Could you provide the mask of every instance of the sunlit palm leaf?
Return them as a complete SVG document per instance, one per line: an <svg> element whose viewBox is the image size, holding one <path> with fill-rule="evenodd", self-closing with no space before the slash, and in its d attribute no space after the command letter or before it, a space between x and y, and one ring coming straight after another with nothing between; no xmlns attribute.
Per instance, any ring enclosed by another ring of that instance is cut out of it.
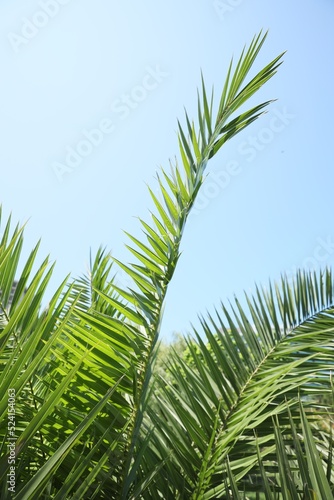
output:
<svg viewBox="0 0 334 500"><path fill-rule="evenodd" d="M156 413L156 406L151 416L161 440L171 452L177 473L172 473L170 484L174 484L176 492L187 484L189 498L219 498L225 491L225 464L228 455L231 470L239 482L242 478L249 485L248 474L254 474L254 468L258 467L257 446L254 431L261 446L262 459L272 454L275 441L275 435L272 418L278 415L281 425L289 425L288 407L294 419L298 418L298 396L302 396L306 409L316 408L319 415L318 394L331 394L330 372L333 368L334 340L333 278L330 272L326 271L318 276L299 274L295 283L290 291L287 281L283 280L281 289L258 292L256 299L246 298L251 310L247 314L238 301L231 313L222 305L223 316L217 312L217 321L210 317L208 322L202 318L202 323L208 344L203 341L201 335L195 332L197 343L192 340L187 341L192 361L191 365L177 357L170 368L175 382L159 384L165 396L159 395L160 415ZM204 479L208 486L204 495L197 487ZM217 429L212 447L212 429ZM294 311L299 311L297 322ZM181 470L182 481L177 474ZM323 297L315 301L314 296ZM217 426L217 413L220 421Z"/></svg>

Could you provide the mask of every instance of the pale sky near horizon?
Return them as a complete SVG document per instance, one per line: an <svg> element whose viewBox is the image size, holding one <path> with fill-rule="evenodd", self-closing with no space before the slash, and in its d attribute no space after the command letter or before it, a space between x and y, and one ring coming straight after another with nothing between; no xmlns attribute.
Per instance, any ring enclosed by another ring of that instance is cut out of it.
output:
<svg viewBox="0 0 334 500"><path fill-rule="evenodd" d="M176 133L178 117L182 123L184 106L191 117L196 117L197 93L202 69L208 89L214 84L216 96L221 92L229 61L262 29L270 31L254 69L259 70L282 51L287 51L278 73L257 95L256 102L277 98L265 115L228 143L208 166L208 177L187 226L182 244L182 255L168 293L161 336L169 340L174 332L190 332L190 322L198 326L197 313L213 312L218 303L254 290L254 283L266 284L269 279L277 280L282 272L292 276L297 267L316 268L334 264L333 190L333 82L334 2L330 0L296 2L253 0L158 2L152 0L134 1L18 0L0 4L0 56L2 64L0 130L0 200L6 216L11 211L15 222L29 221L25 231L25 256L41 237L40 261L48 254L57 262L50 294L69 272L75 277L86 270L90 251L104 245L120 260L130 258L123 245L127 240L122 230L139 234L138 216L148 219L149 196L145 183L155 186L155 171L178 153Z"/></svg>

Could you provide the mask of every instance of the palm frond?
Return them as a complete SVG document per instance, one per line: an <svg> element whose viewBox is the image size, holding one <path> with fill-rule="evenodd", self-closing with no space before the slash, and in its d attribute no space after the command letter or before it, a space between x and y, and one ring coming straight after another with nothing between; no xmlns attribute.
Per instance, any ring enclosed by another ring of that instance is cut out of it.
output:
<svg viewBox="0 0 334 500"><path fill-rule="evenodd" d="M235 477L249 487L249 478L259 466L257 446L261 447L261 458L269 460L275 448L275 431L272 420L278 416L281 426L289 425L289 411L297 423L299 414L298 397L302 398L304 407L312 422L319 418L319 395L331 393L330 373L333 368L334 338L333 278L330 271L326 270L318 275L299 273L292 287L284 278L274 294L273 287L269 286L268 290L258 290L255 298L245 297L250 309L247 314L236 298L231 314L222 304L223 315L216 311L217 319L201 320L207 344L199 332L195 332L196 343L188 338L188 347L192 362L186 361L176 355L169 369L173 376L172 382L161 381L158 403L160 410L159 414L155 411L150 414L160 439L170 451L175 471L169 466L170 484L174 484L176 492L187 484L188 498L220 498L224 495L226 483L225 470L228 456L229 466ZM199 489L204 477L208 486L205 493ZM322 413L325 417L328 407L324 407ZM213 440L212 429L216 429Z"/></svg>

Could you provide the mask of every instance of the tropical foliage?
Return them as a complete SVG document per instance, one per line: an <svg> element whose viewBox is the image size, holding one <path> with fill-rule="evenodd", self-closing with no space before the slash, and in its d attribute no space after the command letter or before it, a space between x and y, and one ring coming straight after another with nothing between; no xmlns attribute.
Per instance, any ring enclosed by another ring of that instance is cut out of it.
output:
<svg viewBox="0 0 334 500"><path fill-rule="evenodd" d="M185 115L185 129L179 124L180 159L170 163L170 170L157 173L159 194L149 190L156 209L149 221L139 220L144 235L142 241L128 233L133 263L125 264L101 249L91 261L89 273L76 280L65 279L44 308L44 298L53 270L48 259L37 265L38 244L32 251L25 264L21 263L23 228L12 228L10 218L1 229L0 252L0 497L22 499L147 499L284 498L331 499L333 494L334 470L332 457L333 393L331 374L333 364L334 298L333 277L329 269L317 274L299 273L292 285L283 277L280 284L256 291L255 297L246 297L246 308L236 301L228 307L223 305L207 318L201 317L202 329L185 340L187 354L169 351L167 367L155 370L164 302L180 253L180 245L187 218L203 182L207 163L225 143L259 117L268 105L267 101L235 114L277 71L282 55L277 57L251 78L247 78L266 37L260 33L243 52L235 65L231 62L219 101L208 95L203 78L199 94L197 125ZM131 278L133 285L127 288L116 285L113 274L116 265Z"/></svg>

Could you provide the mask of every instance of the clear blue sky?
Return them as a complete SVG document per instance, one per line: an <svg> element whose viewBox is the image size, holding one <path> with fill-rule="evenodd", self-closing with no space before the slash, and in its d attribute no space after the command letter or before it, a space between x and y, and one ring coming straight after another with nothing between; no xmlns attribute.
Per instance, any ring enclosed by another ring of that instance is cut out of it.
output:
<svg viewBox="0 0 334 500"><path fill-rule="evenodd" d="M260 93L258 99L278 98L267 114L230 142L209 165L209 176L198 201L196 213L191 216L182 245L183 253L167 297L162 334L168 340L174 331L185 333L192 323L197 324L197 315L228 299L254 289L254 284L278 279L281 272L293 273L296 267L314 267L334 264L333 189L333 81L334 3L330 0L306 0L302 2L251 0L160 2L150 1L18 0L0 2L1 105L0 122L0 200L7 215L12 210L15 221L28 221L25 256L36 241L42 237L40 259L49 253L57 263L52 285L54 289L69 271L75 277L86 270L91 246L94 252L100 244L107 246L117 258L128 260L123 230L138 233L137 215L145 217L150 204L146 181L154 187L155 170L177 154L176 119L183 118L183 105L193 117L196 113L196 92L202 68L207 84L220 93L231 54L237 55L260 29L269 30L269 35L257 63L258 70L282 51L288 50L278 74ZM81 142L88 137L96 144L89 149ZM72 154L77 147L81 152L81 158ZM60 165L68 165L66 173ZM102 132L91 132L99 127Z"/></svg>

